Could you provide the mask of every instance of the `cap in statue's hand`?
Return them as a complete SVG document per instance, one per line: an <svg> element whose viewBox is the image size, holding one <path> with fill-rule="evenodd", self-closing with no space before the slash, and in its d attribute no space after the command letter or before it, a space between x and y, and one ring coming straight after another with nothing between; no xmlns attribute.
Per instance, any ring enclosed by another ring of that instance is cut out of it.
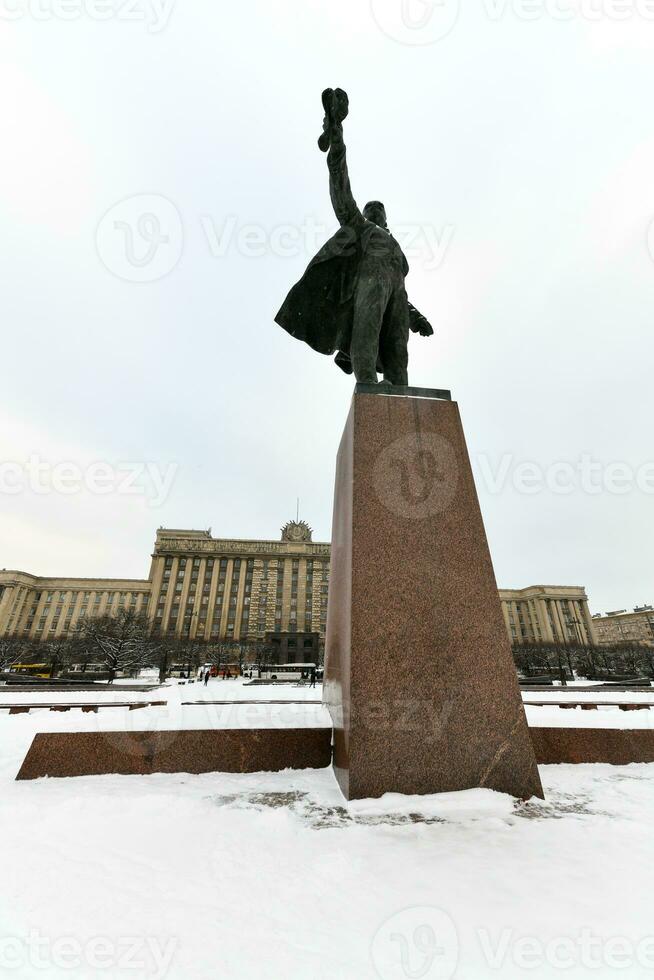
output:
<svg viewBox="0 0 654 980"><path fill-rule="evenodd" d="M347 116L349 111L349 100L346 92L339 88L335 90L328 88L322 92L322 102L325 113L323 124L323 132L317 141L321 152L327 152L332 142L332 133L334 128L340 125Z"/></svg>

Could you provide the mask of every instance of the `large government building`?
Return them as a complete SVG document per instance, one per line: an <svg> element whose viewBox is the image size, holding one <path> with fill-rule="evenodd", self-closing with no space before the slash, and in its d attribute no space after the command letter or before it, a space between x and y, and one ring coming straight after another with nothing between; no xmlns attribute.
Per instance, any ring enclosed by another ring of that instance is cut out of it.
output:
<svg viewBox="0 0 654 980"><path fill-rule="evenodd" d="M330 543L312 541L312 530L304 521L291 521L282 529L281 540L214 539L209 531L158 529L148 580L43 578L23 572L0 570L0 635L50 639L71 634L83 617L115 613L122 608L146 612L159 631L197 640L262 640L269 634L316 634L324 644L329 583ZM534 586L519 590L499 590L508 635L513 642L597 642L584 588L578 587Z"/></svg>

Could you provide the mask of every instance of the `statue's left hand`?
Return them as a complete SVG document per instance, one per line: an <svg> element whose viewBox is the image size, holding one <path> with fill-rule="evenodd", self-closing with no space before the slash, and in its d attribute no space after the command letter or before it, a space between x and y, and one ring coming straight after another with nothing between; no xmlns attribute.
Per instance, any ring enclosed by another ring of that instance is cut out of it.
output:
<svg viewBox="0 0 654 980"><path fill-rule="evenodd" d="M411 331L425 337L433 336L434 332L433 328L427 319L409 302L409 323Z"/></svg>

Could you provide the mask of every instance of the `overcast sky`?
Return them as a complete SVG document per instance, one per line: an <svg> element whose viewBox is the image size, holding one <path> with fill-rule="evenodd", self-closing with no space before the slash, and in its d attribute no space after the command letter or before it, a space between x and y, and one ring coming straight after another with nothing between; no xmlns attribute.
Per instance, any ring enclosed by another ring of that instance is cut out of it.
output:
<svg viewBox="0 0 654 980"><path fill-rule="evenodd" d="M540 583L586 585L593 612L654 601L653 331L654 265L647 239L654 214L654 13L644 0L550 0L543 4L483 0L460 10L455 0L430 5L418 0L251 0L240 3L0 0L0 183L3 338L0 365L0 566L47 575L147 577L156 527L208 528L217 536L276 538L297 505L320 541L330 538L334 461L352 390L352 380L273 324L275 311L333 226L325 158L315 146L322 120L320 92L327 85L346 87L352 105L345 131L357 201L380 198L410 257L409 296L436 326L435 337L410 339L410 383L451 389L460 405L498 580L506 588Z"/></svg>

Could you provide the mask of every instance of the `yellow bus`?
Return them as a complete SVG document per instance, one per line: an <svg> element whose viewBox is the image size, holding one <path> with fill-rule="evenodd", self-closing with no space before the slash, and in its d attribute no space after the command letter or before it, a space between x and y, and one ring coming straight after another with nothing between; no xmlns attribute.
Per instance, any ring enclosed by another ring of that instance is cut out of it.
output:
<svg viewBox="0 0 654 980"><path fill-rule="evenodd" d="M51 678L51 668L45 663L37 664L13 663L9 668L8 672L13 673L25 674L29 676L47 679Z"/></svg>

